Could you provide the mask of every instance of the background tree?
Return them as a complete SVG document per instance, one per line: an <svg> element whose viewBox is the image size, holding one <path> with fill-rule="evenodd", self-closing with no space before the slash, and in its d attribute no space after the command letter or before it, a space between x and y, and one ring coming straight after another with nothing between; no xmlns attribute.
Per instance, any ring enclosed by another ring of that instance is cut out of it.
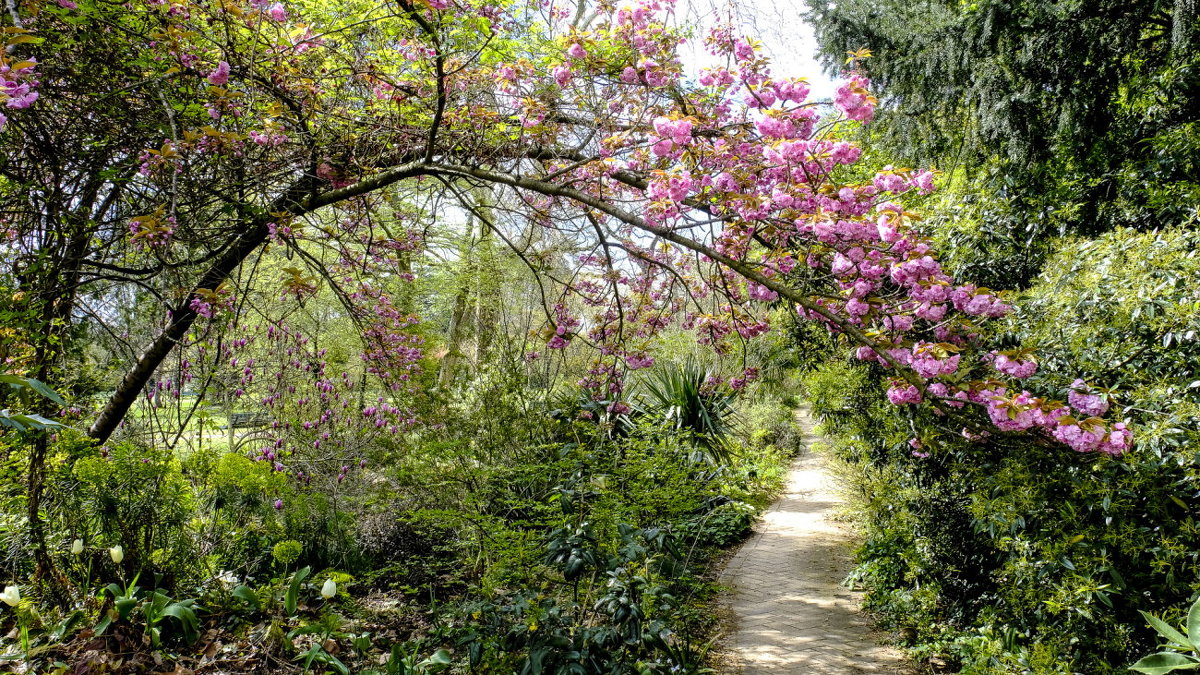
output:
<svg viewBox="0 0 1200 675"><path fill-rule="evenodd" d="M1200 19L1192 2L977 2L971 3L829 2L810 0L808 16L816 28L823 60L832 71L840 68L846 51L866 47L875 55L869 72L884 93L879 123L873 129L871 141L897 161L936 166L949 172L955 184L956 217L975 223L975 233L952 239L954 249L985 245L998 266L974 260L966 276L988 286L1012 287L1028 284L1048 250L1047 238L1066 233L1093 235L1123 226L1146 230L1178 224L1195 224L1200 175L1196 162L1197 94L1200 90L1195 44Z"/></svg>

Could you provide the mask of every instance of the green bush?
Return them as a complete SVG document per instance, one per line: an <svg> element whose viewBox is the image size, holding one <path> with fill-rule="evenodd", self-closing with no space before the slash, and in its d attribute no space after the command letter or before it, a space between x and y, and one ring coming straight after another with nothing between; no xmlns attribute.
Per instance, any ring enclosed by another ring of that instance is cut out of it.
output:
<svg viewBox="0 0 1200 675"><path fill-rule="evenodd" d="M877 367L833 361L810 372L804 382L837 456L855 466L857 504L866 535L852 579L868 587L867 603L895 628L904 630L908 645L919 658L938 654L966 672L1120 672L1132 654L1151 651L1155 639L1137 610L1157 611L1184 605L1200 590L1200 531L1193 511L1200 486L1196 449L1200 433L1200 295L1197 233L1117 231L1092 241L1062 240L1041 277L1017 301L1007 329L989 339L1039 347L1041 368L1028 387L1063 392L1076 377L1113 386L1113 418L1126 419L1136 433L1137 446L1121 458L1077 453L1056 444L1000 433L972 442L947 421L926 411L890 406L883 399L882 371ZM907 439L920 438L929 457L915 457Z"/></svg>
<svg viewBox="0 0 1200 675"><path fill-rule="evenodd" d="M120 544L125 551L126 566L132 569L145 569L167 574L169 581L195 572L197 532L191 527L197 505L191 487L171 453L130 443L115 443L76 459L69 474L59 480L74 480L74 489L60 493L64 502L59 509L66 531L75 533L91 545L106 547Z"/></svg>
<svg viewBox="0 0 1200 675"><path fill-rule="evenodd" d="M757 509L743 502L729 501L683 522L679 529L680 534L685 540L697 543L702 546L717 547L727 547L740 541L750 533L752 525L757 515Z"/></svg>

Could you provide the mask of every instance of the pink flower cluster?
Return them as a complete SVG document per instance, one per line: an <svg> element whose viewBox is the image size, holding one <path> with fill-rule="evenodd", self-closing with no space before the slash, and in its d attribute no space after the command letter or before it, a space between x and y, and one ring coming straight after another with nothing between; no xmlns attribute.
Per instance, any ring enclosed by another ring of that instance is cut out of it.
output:
<svg viewBox="0 0 1200 675"><path fill-rule="evenodd" d="M1041 430L1078 452L1091 452L1098 451L1116 455L1130 449L1132 434L1123 423L1117 422L1110 426L1095 416L1107 411L1108 405L1098 396L1077 393L1074 389L1085 386L1078 379L1073 387L1070 405L1066 406L1037 397L1025 390L1013 396L1005 387L990 388L968 393L967 399L984 405L994 425L1004 431Z"/></svg>
<svg viewBox="0 0 1200 675"><path fill-rule="evenodd" d="M992 364L998 372L1005 374L1017 379L1024 379L1029 377L1036 373L1038 368L1037 362L1032 359L1018 359L1006 354L1002 353L993 352L994 359Z"/></svg>
<svg viewBox="0 0 1200 675"><path fill-rule="evenodd" d="M889 387L886 393L888 400L895 405L916 404L921 402L923 398L919 390L914 386L906 382L899 380L895 380Z"/></svg>
<svg viewBox="0 0 1200 675"><path fill-rule="evenodd" d="M131 219L129 227L132 242L143 250L158 249L165 248L170 242L174 234L177 224L174 216L167 216L163 218L145 217Z"/></svg>
<svg viewBox="0 0 1200 675"><path fill-rule="evenodd" d="M851 74L850 79L840 85L836 91L834 102L835 107L846 115L849 119L861 122L870 122L873 118L876 99L869 93L870 80L858 72Z"/></svg>
<svg viewBox="0 0 1200 675"><path fill-rule="evenodd" d="M18 109L26 109L35 102L39 95L36 89L39 83L35 78L34 69L36 65L36 59L32 57L26 61L11 63L6 58L0 57L0 100L7 108ZM0 131L7 123L7 117L0 112Z"/></svg>
<svg viewBox="0 0 1200 675"><path fill-rule="evenodd" d="M659 117L654 120L653 125L655 134L650 140L654 154L661 157L677 157L692 141L693 122L685 118L673 120L667 117Z"/></svg>
<svg viewBox="0 0 1200 675"><path fill-rule="evenodd" d="M1068 401L1073 408L1080 413L1092 417L1097 417L1105 414L1109 408L1109 404L1104 394L1096 393L1081 379L1077 379L1072 383L1068 396Z"/></svg>
<svg viewBox="0 0 1200 675"><path fill-rule="evenodd" d="M957 371L961 356L957 354L950 355L944 354L944 346L920 342L913 346L908 365L922 377L926 379L931 379L943 375L950 375ZM943 354L939 357L938 353L939 349L943 350Z"/></svg>
<svg viewBox="0 0 1200 675"><path fill-rule="evenodd" d="M760 371L756 368L746 368L741 376L730 378L728 384L730 388L735 391L739 391L744 388L751 382L757 379Z"/></svg>
<svg viewBox="0 0 1200 675"><path fill-rule="evenodd" d="M565 65L561 65L554 68L552 72L552 75L557 84L561 87L565 87L570 81L573 74L571 68Z"/></svg>
<svg viewBox="0 0 1200 675"><path fill-rule="evenodd" d="M632 354L626 355L626 364L630 370L636 370L648 368L653 366L655 361L654 357L643 353Z"/></svg>
<svg viewBox="0 0 1200 675"><path fill-rule="evenodd" d="M224 86L229 81L230 67L226 61L221 60L213 71L206 78L209 83L215 86Z"/></svg>
<svg viewBox="0 0 1200 675"><path fill-rule="evenodd" d="M256 131L250 131L248 135L253 142L258 145L268 147L276 147L286 142L288 137L284 134L273 130L268 130L264 132Z"/></svg>
<svg viewBox="0 0 1200 675"><path fill-rule="evenodd" d="M188 306L200 316L210 320L214 318L218 312L228 308L228 307L220 302L216 302L204 299L199 296L194 296Z"/></svg>
<svg viewBox="0 0 1200 675"><path fill-rule="evenodd" d="M570 313L565 304L559 303L553 307L554 324L555 328L553 337L547 342L547 349L564 349L567 345L574 332L580 325L580 320Z"/></svg>

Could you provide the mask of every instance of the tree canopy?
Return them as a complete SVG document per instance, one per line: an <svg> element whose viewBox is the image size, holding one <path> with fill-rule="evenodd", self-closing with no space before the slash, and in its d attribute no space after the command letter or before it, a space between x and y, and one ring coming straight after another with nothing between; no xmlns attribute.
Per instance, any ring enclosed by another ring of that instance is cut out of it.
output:
<svg viewBox="0 0 1200 675"><path fill-rule="evenodd" d="M959 172L973 187L965 191L986 196L985 220L992 222L996 238L1023 241L1070 232L1092 235L1126 225L1144 230L1193 221L1198 182L1195 139L1196 102L1200 86L1195 50L1200 21L1191 1L1087 2L1062 3L989 1L965 3L842 2L808 1L809 15L819 36L824 64L831 69L839 68L845 50L869 47L876 58L871 63L871 76L881 87L884 113L874 136L902 160ZM1030 277L1028 270L1009 282L1026 283Z"/></svg>

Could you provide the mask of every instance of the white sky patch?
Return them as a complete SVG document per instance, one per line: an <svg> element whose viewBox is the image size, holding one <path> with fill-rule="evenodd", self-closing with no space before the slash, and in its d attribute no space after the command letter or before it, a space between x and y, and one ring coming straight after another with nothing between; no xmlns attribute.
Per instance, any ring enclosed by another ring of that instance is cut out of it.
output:
<svg viewBox="0 0 1200 675"><path fill-rule="evenodd" d="M715 65L718 61L704 50L703 39L708 29L719 21L732 19L744 35L760 42L763 53L771 59L772 74L779 77L798 77L807 79L811 88L811 99L826 100L833 98L837 82L825 75L816 59L817 45L813 28L801 17L805 7L803 0L739 0L736 7L729 3L718 4L722 0L692 0L677 6L678 18L686 23L699 26L700 30L696 38L681 46L679 52L686 71L693 74L706 66Z"/></svg>

